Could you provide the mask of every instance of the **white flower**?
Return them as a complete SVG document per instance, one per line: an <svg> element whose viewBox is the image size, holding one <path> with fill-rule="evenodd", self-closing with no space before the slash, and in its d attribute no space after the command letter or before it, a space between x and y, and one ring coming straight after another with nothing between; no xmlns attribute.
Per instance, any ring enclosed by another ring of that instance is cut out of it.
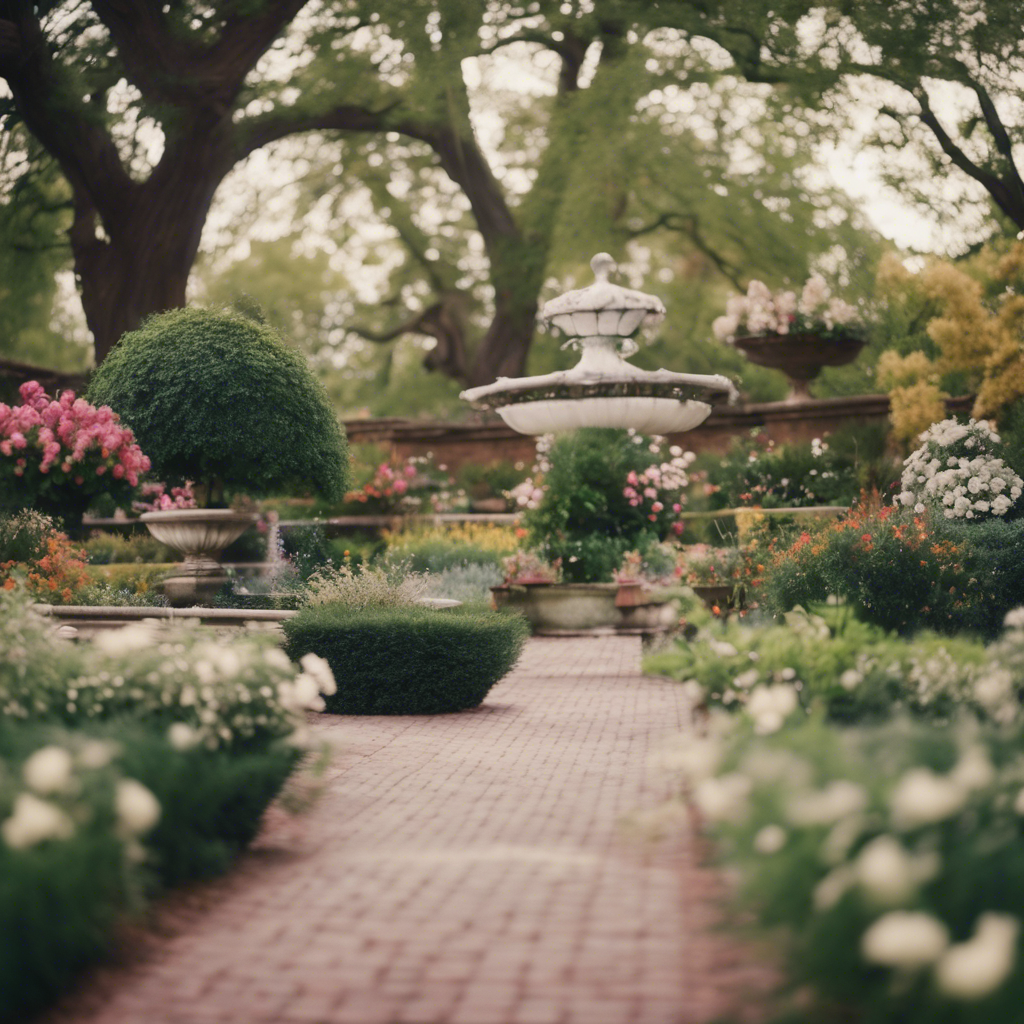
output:
<svg viewBox="0 0 1024 1024"><path fill-rule="evenodd" d="M88 769L100 769L109 764L117 755L119 751L118 745L110 741L96 740L89 740L78 750L77 759L79 764Z"/></svg>
<svg viewBox="0 0 1024 1024"><path fill-rule="evenodd" d="M864 677L862 673L853 667L844 671L840 676L839 681L841 686L847 691L851 691L857 688L863 681Z"/></svg>
<svg viewBox="0 0 1024 1024"><path fill-rule="evenodd" d="M985 749L979 746L972 746L963 753L949 775L950 780L967 790L983 789L990 785L995 777L995 769L991 762Z"/></svg>
<svg viewBox="0 0 1024 1024"><path fill-rule="evenodd" d="M905 902L911 898L919 884L933 877L941 866L936 855L910 855L896 839L889 835L881 835L872 840L860 852L854 865L857 878L864 891L878 904L893 905Z"/></svg>
<svg viewBox="0 0 1024 1024"><path fill-rule="evenodd" d="M72 785L73 756L63 747L51 745L38 749L25 761L22 771L23 777L28 787L43 795L59 792L66 792Z"/></svg>
<svg viewBox="0 0 1024 1024"><path fill-rule="evenodd" d="M161 812L160 804L149 789L135 779L123 779L118 781L115 793L115 808L121 826L129 835L141 835L154 827L159 820Z"/></svg>
<svg viewBox="0 0 1024 1024"><path fill-rule="evenodd" d="M658 766L668 770L678 771L689 781L696 782L713 776L720 765L723 751L720 743L709 737L692 738L688 736L681 736L671 746L667 746L652 756L652 761Z"/></svg>
<svg viewBox="0 0 1024 1024"><path fill-rule="evenodd" d="M777 824L769 824L760 829L753 838L753 847L756 852L766 855L774 854L783 848L787 839L787 832Z"/></svg>
<svg viewBox="0 0 1024 1024"><path fill-rule="evenodd" d="M286 654L277 645L264 650L263 655L264 660L268 665L281 671L290 671L292 667L292 663Z"/></svg>
<svg viewBox="0 0 1024 1024"><path fill-rule="evenodd" d="M954 815L962 808L966 800L967 792L961 785L947 777L940 777L924 766L907 771L897 784L890 797L890 803L894 824L901 829L911 829L920 825L938 822Z"/></svg>
<svg viewBox="0 0 1024 1024"><path fill-rule="evenodd" d="M777 684L770 686L760 686L753 691L746 706L746 711L754 720L756 734L765 735L778 731L792 712L796 710L799 704L796 688L787 684Z"/></svg>
<svg viewBox="0 0 1024 1024"><path fill-rule="evenodd" d="M974 936L968 941L951 946L936 964L935 977L939 990L952 998L964 1000L981 999L998 989L1010 974L1014 967L1017 939L1020 926L1017 919L1009 915L985 912L978 920Z"/></svg>
<svg viewBox="0 0 1024 1024"><path fill-rule="evenodd" d="M167 738L170 745L176 750L183 751L195 747L201 740L203 736L187 723L177 722L168 727Z"/></svg>
<svg viewBox="0 0 1024 1024"><path fill-rule="evenodd" d="M759 676L759 671L755 668L751 668L735 677L733 681L735 686L744 689L748 689L758 682Z"/></svg>
<svg viewBox="0 0 1024 1024"><path fill-rule="evenodd" d="M196 661L193 667L193 670L197 679L202 686L208 686L218 680L218 672L212 662L204 659ZM184 697L186 690L191 688L186 688L182 694L182 703L185 703Z"/></svg>
<svg viewBox="0 0 1024 1024"><path fill-rule="evenodd" d="M73 822L60 808L29 793L21 793L16 797L12 815L0 825L0 834L11 849L24 849L49 839L67 839L75 832Z"/></svg>
<svg viewBox="0 0 1024 1024"><path fill-rule="evenodd" d="M948 930L943 923L930 914L910 911L891 911L876 920L861 937L861 953L868 962L908 971L919 969L933 963L942 955L949 943Z"/></svg>
<svg viewBox="0 0 1024 1024"><path fill-rule="evenodd" d="M727 641L720 641L714 638L708 639L708 645L713 654L719 657L732 657L737 656L738 652L735 646Z"/></svg>
<svg viewBox="0 0 1024 1024"><path fill-rule="evenodd" d="M327 660L313 653L307 653L300 658L300 667L317 682L319 692L328 695L333 695L338 691L334 675Z"/></svg>
<svg viewBox="0 0 1024 1024"><path fill-rule="evenodd" d="M1008 612L1004 619L1004 627L1008 629L1019 629L1024 628L1024 607L1018 607Z"/></svg>
<svg viewBox="0 0 1024 1024"><path fill-rule="evenodd" d="M825 911L831 909L856 882L856 878L852 869L849 865L842 865L829 872L815 887L813 893L813 903L816 910Z"/></svg>
<svg viewBox="0 0 1024 1024"><path fill-rule="evenodd" d="M125 654L147 649L154 645L156 638L156 629L148 623L135 623L119 629L99 631L92 640L93 647L105 653L115 655Z"/></svg>
<svg viewBox="0 0 1024 1024"><path fill-rule="evenodd" d="M859 785L848 780L839 779L831 782L822 790L801 794L792 798L788 803L786 809L787 818L794 824L802 826L830 825L850 815L858 813L866 808L868 800L866 791Z"/></svg>
<svg viewBox="0 0 1024 1024"><path fill-rule="evenodd" d="M747 799L752 787L750 779L744 775L737 773L730 773L716 778L703 779L695 788L693 794L694 801L701 813L710 821L740 821L745 817L747 810Z"/></svg>

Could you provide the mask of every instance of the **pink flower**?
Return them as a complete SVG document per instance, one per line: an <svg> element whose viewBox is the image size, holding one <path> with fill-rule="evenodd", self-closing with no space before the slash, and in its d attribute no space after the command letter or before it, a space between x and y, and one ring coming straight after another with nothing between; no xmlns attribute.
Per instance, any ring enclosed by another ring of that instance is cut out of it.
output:
<svg viewBox="0 0 1024 1024"><path fill-rule="evenodd" d="M682 505L678 503L674 503L672 507L673 512L677 513L681 512Z"/></svg>
<svg viewBox="0 0 1024 1024"><path fill-rule="evenodd" d="M661 512L664 509L664 505L659 501L655 501L652 505L652 511L655 513Z"/></svg>

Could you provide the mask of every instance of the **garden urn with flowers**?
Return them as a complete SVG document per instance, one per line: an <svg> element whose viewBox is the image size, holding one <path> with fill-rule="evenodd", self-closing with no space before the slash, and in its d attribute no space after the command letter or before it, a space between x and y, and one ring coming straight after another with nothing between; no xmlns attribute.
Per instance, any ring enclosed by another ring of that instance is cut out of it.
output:
<svg viewBox="0 0 1024 1024"><path fill-rule="evenodd" d="M164 585L170 602L180 605L209 603L229 580L218 559L222 550L257 520L255 514L238 508L239 498L313 491L332 501L345 494L348 474L347 442L323 388L300 355L289 349L269 325L237 313L187 308L152 316L139 329L124 336L97 370L90 385L89 398L110 405L132 429L152 461L154 472L169 485L190 483L198 507L152 510L141 517L154 537L184 553L184 560Z"/></svg>
<svg viewBox="0 0 1024 1024"><path fill-rule="evenodd" d="M742 350L747 359L758 365L783 371L790 380L791 389L785 401L789 404L805 402L810 398L809 385L825 367L846 365L856 359L865 344L860 312L856 307L833 295L823 277L814 274L805 284L799 296L793 291L773 292L760 281L751 281L746 294L734 296L727 303L726 314L713 322L712 328L717 338Z"/></svg>

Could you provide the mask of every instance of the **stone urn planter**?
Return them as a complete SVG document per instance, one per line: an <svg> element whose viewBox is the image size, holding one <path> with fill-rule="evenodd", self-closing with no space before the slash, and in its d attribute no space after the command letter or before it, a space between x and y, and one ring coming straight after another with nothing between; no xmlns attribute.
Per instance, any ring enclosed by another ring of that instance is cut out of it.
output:
<svg viewBox="0 0 1024 1024"><path fill-rule="evenodd" d="M544 635L581 632L597 629L612 629L620 623L621 615L615 603L619 585L612 583L548 583L526 584L513 583L509 587L505 607L522 612L530 623L535 634Z"/></svg>
<svg viewBox="0 0 1024 1024"><path fill-rule="evenodd" d="M187 607L195 605L208 605L230 579L219 561L221 552L257 520L256 513L237 512L230 509L175 509L144 513L139 517L156 539L182 553L185 558L162 584L165 595L173 607Z"/></svg>
<svg viewBox="0 0 1024 1024"><path fill-rule="evenodd" d="M826 367L845 365L857 358L865 343L864 339L846 335L825 339L814 334L800 333L789 335L763 335L736 338L732 343L742 351L748 360L758 365L783 371L790 380L791 390L784 402L795 404L809 400L809 383Z"/></svg>

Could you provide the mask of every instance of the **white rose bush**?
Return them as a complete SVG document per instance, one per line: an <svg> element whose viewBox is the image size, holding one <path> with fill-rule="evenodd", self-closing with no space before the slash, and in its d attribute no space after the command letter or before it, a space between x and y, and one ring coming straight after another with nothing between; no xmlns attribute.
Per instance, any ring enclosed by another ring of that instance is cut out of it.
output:
<svg viewBox="0 0 1024 1024"><path fill-rule="evenodd" d="M311 653L294 664L268 636L252 635L226 640L200 628L164 630L145 622L100 634L90 645L66 642L19 597L0 593L0 894L0 930L16 928L23 941L5 944L0 956L0 1021L24 1019L69 984L80 967L101 954L115 921L163 887L220 872L257 833L263 813L306 752L307 713L323 709L323 697L336 691L328 663Z"/></svg>
<svg viewBox="0 0 1024 1024"><path fill-rule="evenodd" d="M949 418L932 426L919 437L920 446L906 459L901 481L902 489L893 502L921 513L930 507L947 519L968 520L1005 516L1021 496L1024 482L1006 463L1001 455L1001 439L987 424L971 419L967 425Z"/></svg>
<svg viewBox="0 0 1024 1024"><path fill-rule="evenodd" d="M675 775L737 880L739 901L784 956L787 978L778 1018L793 1021L869 1020L883 1024L976 1024L1019 1019L1024 997L1024 725L1024 607L1009 612L1001 636L987 644L972 636L941 636L921 631L906 639L848 617L844 607L814 613L796 609L778 626L716 623L692 614L696 634L645 660L645 671L676 677L704 712L696 735L682 736L655 756L661 767Z"/></svg>

